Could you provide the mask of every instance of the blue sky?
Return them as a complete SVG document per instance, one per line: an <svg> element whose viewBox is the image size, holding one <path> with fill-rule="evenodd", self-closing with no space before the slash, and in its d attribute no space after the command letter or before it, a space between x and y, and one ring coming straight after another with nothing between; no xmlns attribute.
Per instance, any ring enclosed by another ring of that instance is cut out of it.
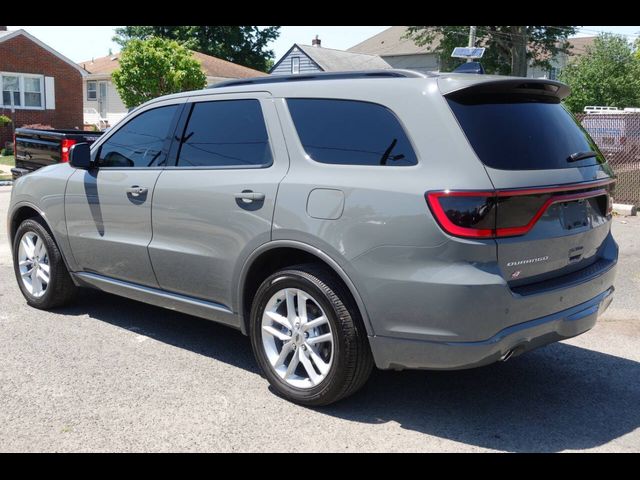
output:
<svg viewBox="0 0 640 480"><path fill-rule="evenodd" d="M116 53L119 49L111 40L116 27L112 26L8 26L9 31L22 28L71 59L76 62L107 55L110 48ZM287 51L293 43L310 44L316 33L321 38L323 47L341 49L346 49L389 27L383 26L282 26L280 37L270 46L275 50L276 60ZM579 36L591 36L603 31L627 35L632 40L640 37L640 26L584 26L580 28Z"/></svg>

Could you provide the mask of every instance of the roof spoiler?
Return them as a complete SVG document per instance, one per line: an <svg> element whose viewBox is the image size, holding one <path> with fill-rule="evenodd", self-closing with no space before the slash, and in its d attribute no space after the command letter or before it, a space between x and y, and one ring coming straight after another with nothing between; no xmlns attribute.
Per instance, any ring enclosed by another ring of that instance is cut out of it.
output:
<svg viewBox="0 0 640 480"><path fill-rule="evenodd" d="M536 97L541 99L556 100L559 102L570 94L570 88L564 83L546 79L538 79L507 77L503 79L487 78L487 81L480 81L468 82L464 81L457 85L453 84L450 89L441 84L441 89L444 95L451 98L464 99L471 99L471 97L499 95L501 96L508 95Z"/></svg>

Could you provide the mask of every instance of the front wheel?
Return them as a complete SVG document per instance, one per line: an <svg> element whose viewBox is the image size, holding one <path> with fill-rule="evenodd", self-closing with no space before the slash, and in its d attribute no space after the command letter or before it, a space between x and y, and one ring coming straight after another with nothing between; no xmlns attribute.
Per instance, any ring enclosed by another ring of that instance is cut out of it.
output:
<svg viewBox="0 0 640 480"><path fill-rule="evenodd" d="M14 237L13 252L14 270L19 287L28 304L39 309L49 309L67 304L74 296L77 290L67 270L60 252L53 238L41 218L35 217L23 221L18 228Z"/></svg>
<svg viewBox="0 0 640 480"><path fill-rule="evenodd" d="M365 383L371 372L373 363L364 326L347 290L339 279L328 269L312 264L305 264L292 267L276 272L265 280L257 291L252 307L250 331L252 346L257 361L266 377L278 394L296 403L311 406L327 405L353 393Z"/></svg>

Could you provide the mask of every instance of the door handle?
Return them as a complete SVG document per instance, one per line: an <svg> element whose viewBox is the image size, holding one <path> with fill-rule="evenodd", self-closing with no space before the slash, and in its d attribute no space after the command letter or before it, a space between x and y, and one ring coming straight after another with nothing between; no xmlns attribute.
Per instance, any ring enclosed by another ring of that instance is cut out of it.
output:
<svg viewBox="0 0 640 480"><path fill-rule="evenodd" d="M256 192L248 191L238 193L234 194L234 197L239 200L241 200L246 203L249 203L255 201L263 201L265 198L265 194Z"/></svg>
<svg viewBox="0 0 640 480"><path fill-rule="evenodd" d="M131 195L136 197L140 195L145 194L149 191L147 187L142 187L135 185L126 190L127 194L131 194Z"/></svg>

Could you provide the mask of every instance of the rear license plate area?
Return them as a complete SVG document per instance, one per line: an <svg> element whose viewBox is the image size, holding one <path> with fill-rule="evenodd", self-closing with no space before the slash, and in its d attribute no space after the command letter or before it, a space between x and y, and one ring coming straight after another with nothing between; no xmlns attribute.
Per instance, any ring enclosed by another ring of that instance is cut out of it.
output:
<svg viewBox="0 0 640 480"><path fill-rule="evenodd" d="M587 202L584 200L578 200L576 201L564 202L559 204L561 224L565 230L573 230L588 226L588 211Z"/></svg>

